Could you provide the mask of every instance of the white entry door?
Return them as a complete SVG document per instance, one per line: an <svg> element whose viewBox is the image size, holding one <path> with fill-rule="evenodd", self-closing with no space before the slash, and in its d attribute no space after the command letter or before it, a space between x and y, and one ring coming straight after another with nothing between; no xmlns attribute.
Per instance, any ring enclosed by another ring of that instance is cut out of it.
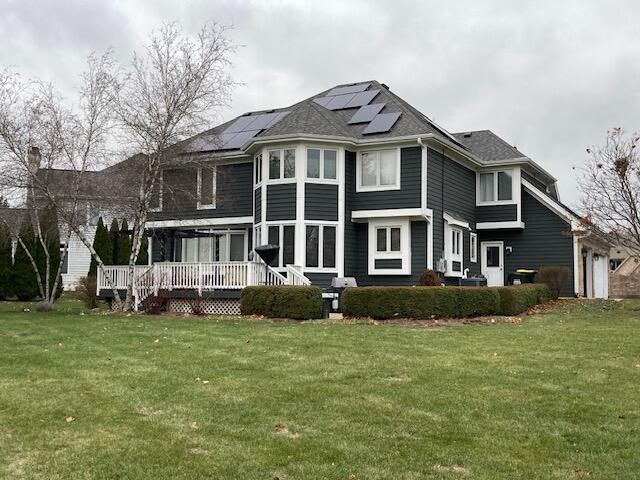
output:
<svg viewBox="0 0 640 480"><path fill-rule="evenodd" d="M608 257L600 256L593 256L593 275L594 297L597 298L608 298Z"/></svg>
<svg viewBox="0 0 640 480"><path fill-rule="evenodd" d="M481 269L482 273L487 279L487 286L504 286L504 246L503 242L494 241L492 242L481 242Z"/></svg>

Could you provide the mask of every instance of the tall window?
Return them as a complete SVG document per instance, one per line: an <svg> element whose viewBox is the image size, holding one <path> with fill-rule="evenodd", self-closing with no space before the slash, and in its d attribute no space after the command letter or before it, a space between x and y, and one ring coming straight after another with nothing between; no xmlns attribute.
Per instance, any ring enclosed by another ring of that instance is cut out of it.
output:
<svg viewBox="0 0 640 480"><path fill-rule="evenodd" d="M385 150L365 152L360 154L357 167L358 173L358 181L357 185L359 191L376 190L388 190L400 188L400 160L397 148L392 150Z"/></svg>
<svg viewBox="0 0 640 480"><path fill-rule="evenodd" d="M401 252L401 227L389 227L385 226L376 228L376 252Z"/></svg>
<svg viewBox="0 0 640 480"><path fill-rule="evenodd" d="M216 166L211 167L202 167L198 169L197 188L198 209L211 209L216 208L217 173Z"/></svg>
<svg viewBox="0 0 640 480"><path fill-rule="evenodd" d="M478 262L477 261L477 234L475 233L470 233L470 261L474 263Z"/></svg>
<svg viewBox="0 0 640 480"><path fill-rule="evenodd" d="M262 154L260 154L255 157L254 162L254 178L255 184L258 184L262 182Z"/></svg>
<svg viewBox="0 0 640 480"><path fill-rule="evenodd" d="M307 225L306 230L306 267L311 268L335 268L336 264L336 227L328 225Z"/></svg>
<svg viewBox="0 0 640 480"><path fill-rule="evenodd" d="M513 200L513 170L506 170L497 172L483 173L479 173L479 188L478 197L480 203L488 203L508 201Z"/></svg>
<svg viewBox="0 0 640 480"><path fill-rule="evenodd" d="M312 179L318 179L335 180L337 177L337 169L336 165L337 159L337 150L324 149L308 148L306 152L307 156L307 178Z"/></svg>
<svg viewBox="0 0 640 480"><path fill-rule="evenodd" d="M295 225L270 225L268 228L268 243L272 245L276 245L280 247L278 254L278 256L269 264L274 267L284 267L287 265L295 263Z"/></svg>
<svg viewBox="0 0 640 480"><path fill-rule="evenodd" d="M281 150L269 150L269 179L273 180L282 179L290 179L295 178L295 149L285 149Z"/></svg>
<svg viewBox="0 0 640 480"><path fill-rule="evenodd" d="M446 276L454 276L458 277L462 276L463 270L463 252L464 248L463 241L463 232L462 228L445 223L445 258L447 261Z"/></svg>

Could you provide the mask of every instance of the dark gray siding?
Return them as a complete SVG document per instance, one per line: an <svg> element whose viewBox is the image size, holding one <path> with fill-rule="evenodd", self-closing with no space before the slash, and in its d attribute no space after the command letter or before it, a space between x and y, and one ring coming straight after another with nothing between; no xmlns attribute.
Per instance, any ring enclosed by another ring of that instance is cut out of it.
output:
<svg viewBox="0 0 640 480"><path fill-rule="evenodd" d="M345 276L354 276L356 271L358 262L357 259L358 255L356 238L357 232L357 227L351 220L351 213L353 209L355 191L356 165L356 156L355 152L345 151L345 202L344 235L344 264Z"/></svg>
<svg viewBox="0 0 640 480"><path fill-rule="evenodd" d="M426 269L427 259L427 226L426 222L416 221L410 222L411 234L411 275L368 275L368 224L364 223L351 224L355 226L353 256L351 270L345 270L345 275L355 277L359 285L418 285L421 273Z"/></svg>
<svg viewBox="0 0 640 480"><path fill-rule="evenodd" d="M401 148L401 177L400 190L396 190L377 192L367 192L355 193L355 184L356 180L355 169L355 154L351 159L347 158L347 163L353 162L353 175L350 181L353 182L353 190L354 194L351 199L353 210L389 209L398 208L416 208L421 206L421 147Z"/></svg>
<svg viewBox="0 0 640 480"><path fill-rule="evenodd" d="M525 268L538 269L542 266L565 266L571 269L572 274L563 295L573 296L573 240L567 234L571 229L569 224L522 189L522 218L525 225L525 230L503 230L481 231L479 237L479 241L504 241L504 247L511 246L513 250L510 256L505 255L505 283L509 274L514 272L518 268Z"/></svg>
<svg viewBox="0 0 640 480"><path fill-rule="evenodd" d="M433 209L433 251L434 267L443 255L444 243L444 230L443 211L461 218L468 222L471 228L475 231L475 217L476 207L475 203L476 185L475 172L465 167L433 149L428 149L427 182L427 207ZM469 250L469 231L465 232L464 247L467 257ZM471 267L465 259L465 268Z"/></svg>
<svg viewBox="0 0 640 480"><path fill-rule="evenodd" d="M150 220L160 220L212 218L248 216L253 215L252 194L252 163L243 163L239 164L217 166L216 196L217 208L200 210L197 209L197 168L188 168L172 169L163 171L163 208L161 212L151 213Z"/></svg>
<svg viewBox="0 0 640 480"><path fill-rule="evenodd" d="M510 204L508 205L503 205L481 206L476 207L476 222L496 222L517 221L517 204Z"/></svg>
<svg viewBox="0 0 640 480"><path fill-rule="evenodd" d="M174 261L175 257L174 255L177 241L175 235L175 230L156 229L150 232L152 237L151 254L152 263L167 261Z"/></svg>
<svg viewBox="0 0 640 480"><path fill-rule="evenodd" d="M266 221L291 220L296 220L296 183L289 183L287 184L275 184L267 186L267 198Z"/></svg>
<svg viewBox="0 0 640 480"><path fill-rule="evenodd" d="M471 263L471 255L470 257L471 247L470 237L471 231L464 229L463 232L463 258L464 268L469 269L468 276L474 276L479 274L481 270L480 258L479 241L479 235L477 241L477 260L475 263Z"/></svg>
<svg viewBox="0 0 640 480"><path fill-rule="evenodd" d="M402 268L402 259L375 259L375 267L381 269L398 269Z"/></svg>
<svg viewBox="0 0 640 480"><path fill-rule="evenodd" d="M534 176L523 170L521 170L521 175L523 179L528 181L539 190L557 200L554 189L550 189L547 193L547 185L542 181L534 177Z"/></svg>
<svg viewBox="0 0 640 480"><path fill-rule="evenodd" d="M305 183L305 220L338 221L338 185L327 185L312 183Z"/></svg>
<svg viewBox="0 0 640 480"><path fill-rule="evenodd" d="M255 190L254 195L255 206L254 223L257 223L256 224L261 222L261 214L262 210L261 209L262 205L261 200L261 188L259 188Z"/></svg>

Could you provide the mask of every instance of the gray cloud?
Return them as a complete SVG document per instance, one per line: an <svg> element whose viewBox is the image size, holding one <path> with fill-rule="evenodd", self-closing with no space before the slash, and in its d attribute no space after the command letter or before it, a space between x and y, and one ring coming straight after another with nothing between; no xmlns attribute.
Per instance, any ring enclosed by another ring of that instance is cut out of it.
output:
<svg viewBox="0 0 640 480"><path fill-rule="evenodd" d="M602 141L608 128L620 125L631 131L640 129L640 30L637 25L640 4L632 1L599 2L573 1L484 1L434 2L430 1L255 1L209 0L65 1L5 0L0 7L0 63L14 65L29 76L42 76L55 80L62 89L71 93L88 52L114 46L123 61L142 43L148 31L164 21L178 21L189 31L196 31L207 19L236 25L232 37L242 46L235 57L234 77L245 84L236 90L231 108L220 113L225 119L246 111L290 104L335 84L375 78L389 85L391 89L451 131L490 128L531 157L560 179L561 196L571 204L577 199L573 166L579 166L585 159L585 147Z"/></svg>

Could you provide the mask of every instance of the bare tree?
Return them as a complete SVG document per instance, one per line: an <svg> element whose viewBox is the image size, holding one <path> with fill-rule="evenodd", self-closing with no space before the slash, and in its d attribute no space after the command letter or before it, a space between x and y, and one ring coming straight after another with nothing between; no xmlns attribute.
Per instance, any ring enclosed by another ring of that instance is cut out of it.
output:
<svg viewBox="0 0 640 480"><path fill-rule="evenodd" d="M586 215L586 221L595 225L608 232L611 238L637 255L640 255L640 156L638 152L639 134L627 136L620 127L608 132L604 145L586 150L590 157L579 179L579 188L582 193L581 205Z"/></svg>
<svg viewBox="0 0 640 480"><path fill-rule="evenodd" d="M152 34L149 43L142 54L134 54L130 67L119 84L116 92L115 111L125 140L135 151L144 154L144 161L137 165L135 176L138 181L136 202L132 212L132 248L129 263L129 283L123 309L130 309L133 298L134 268L140 249L154 193L158 187L161 169L176 153L180 153L180 142L204 129L220 107L227 105L233 83L229 73L230 57L234 50L234 46L227 37L227 28L214 24L205 25L195 38L191 38L172 23L163 26Z"/></svg>
<svg viewBox="0 0 640 480"><path fill-rule="evenodd" d="M66 253L66 247L57 265L52 265L45 245L45 236L42 231L40 218L42 209L53 207L60 221L65 226L66 246L73 232L93 254L101 270L104 266L86 235L86 215L80 207L79 202L85 188L85 175L103 158L110 125L110 108L113 98L112 52L108 51L102 56L91 55L88 59L88 70L82 75L78 106L74 109L67 107L51 84L23 80L13 72L5 70L0 73L0 167L3 171L0 186L3 190L20 196L30 216L37 240L44 249L46 258L43 272L33 260L34 252L29 252L25 244L18 237L18 242L30 259L36 275L43 300L50 305L54 302ZM46 171L53 168L62 168L72 172L70 184L66 186L63 198L51 186ZM49 278L55 278L54 283L50 284ZM54 277L50 275L54 268L56 273Z"/></svg>

